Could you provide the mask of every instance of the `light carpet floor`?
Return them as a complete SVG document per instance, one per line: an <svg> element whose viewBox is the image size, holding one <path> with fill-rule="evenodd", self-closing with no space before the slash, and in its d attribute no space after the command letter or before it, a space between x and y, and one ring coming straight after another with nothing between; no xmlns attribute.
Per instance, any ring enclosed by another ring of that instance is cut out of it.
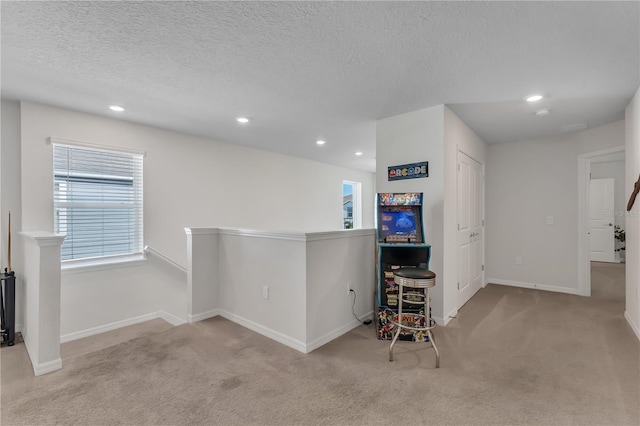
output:
<svg viewBox="0 0 640 426"><path fill-rule="evenodd" d="M640 343L624 319L624 266L604 264L594 267L592 298L494 285L482 289L461 310L457 319L434 331L441 354L441 368L435 369L435 355L426 343L399 342L394 350L395 362L388 362L388 342L376 340L372 326L361 326L306 356L224 319L216 318L189 325L131 334L126 341L113 340L105 347L96 347L97 335L83 349L67 347L63 370L37 377L24 373L30 369L23 345L2 349L2 425L241 425L323 425L426 424L445 425L496 424L521 425L638 425L640 417Z"/></svg>

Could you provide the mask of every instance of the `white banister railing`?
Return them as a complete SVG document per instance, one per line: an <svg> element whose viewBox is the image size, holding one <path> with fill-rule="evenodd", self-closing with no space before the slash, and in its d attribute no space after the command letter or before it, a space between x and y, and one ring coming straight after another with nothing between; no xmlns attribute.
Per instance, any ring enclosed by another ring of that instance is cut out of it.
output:
<svg viewBox="0 0 640 426"><path fill-rule="evenodd" d="M151 247L147 245L144 249L145 256L149 254L149 253L157 257L162 260L166 263L183 272L186 274L188 270L183 266L173 260L166 255Z"/></svg>

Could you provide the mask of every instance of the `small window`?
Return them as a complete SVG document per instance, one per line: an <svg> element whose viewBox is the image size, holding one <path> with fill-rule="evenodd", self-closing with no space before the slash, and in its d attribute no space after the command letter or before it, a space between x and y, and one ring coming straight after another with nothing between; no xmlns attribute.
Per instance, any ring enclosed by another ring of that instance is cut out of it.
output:
<svg viewBox="0 0 640 426"><path fill-rule="evenodd" d="M348 181L343 181L343 229L356 229L361 228L361 183Z"/></svg>
<svg viewBox="0 0 640 426"><path fill-rule="evenodd" d="M142 155L129 153L54 144L54 192L55 232L66 236L61 249L61 261L66 262L83 259L118 260L135 255L141 255L143 250L143 203L142 180Z"/></svg>

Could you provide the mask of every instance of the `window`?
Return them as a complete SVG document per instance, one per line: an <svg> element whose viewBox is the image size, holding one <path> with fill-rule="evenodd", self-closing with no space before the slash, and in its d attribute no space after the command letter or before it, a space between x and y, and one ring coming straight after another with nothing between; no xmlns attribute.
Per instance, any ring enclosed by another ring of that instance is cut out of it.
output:
<svg viewBox="0 0 640 426"><path fill-rule="evenodd" d="M142 155L99 149L53 144L54 162L54 196L55 232L66 236L61 249L61 261L67 262L81 259L123 260L134 255L141 255L143 250Z"/></svg>
<svg viewBox="0 0 640 426"><path fill-rule="evenodd" d="M348 181L343 181L343 229L354 229L361 228L361 183Z"/></svg>

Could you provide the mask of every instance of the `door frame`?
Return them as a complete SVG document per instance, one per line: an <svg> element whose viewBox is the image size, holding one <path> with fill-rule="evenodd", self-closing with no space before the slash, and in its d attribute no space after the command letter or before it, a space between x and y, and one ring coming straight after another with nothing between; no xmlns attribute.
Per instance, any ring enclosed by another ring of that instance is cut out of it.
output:
<svg viewBox="0 0 640 426"><path fill-rule="evenodd" d="M591 296L591 280L590 259L589 240L588 236L589 228L588 214L590 203L589 189L590 189L591 164L600 161L604 161L607 156L612 156L621 152L625 154L625 146L616 147L582 154L578 156L578 224L579 228L578 243L578 294L585 296Z"/></svg>

